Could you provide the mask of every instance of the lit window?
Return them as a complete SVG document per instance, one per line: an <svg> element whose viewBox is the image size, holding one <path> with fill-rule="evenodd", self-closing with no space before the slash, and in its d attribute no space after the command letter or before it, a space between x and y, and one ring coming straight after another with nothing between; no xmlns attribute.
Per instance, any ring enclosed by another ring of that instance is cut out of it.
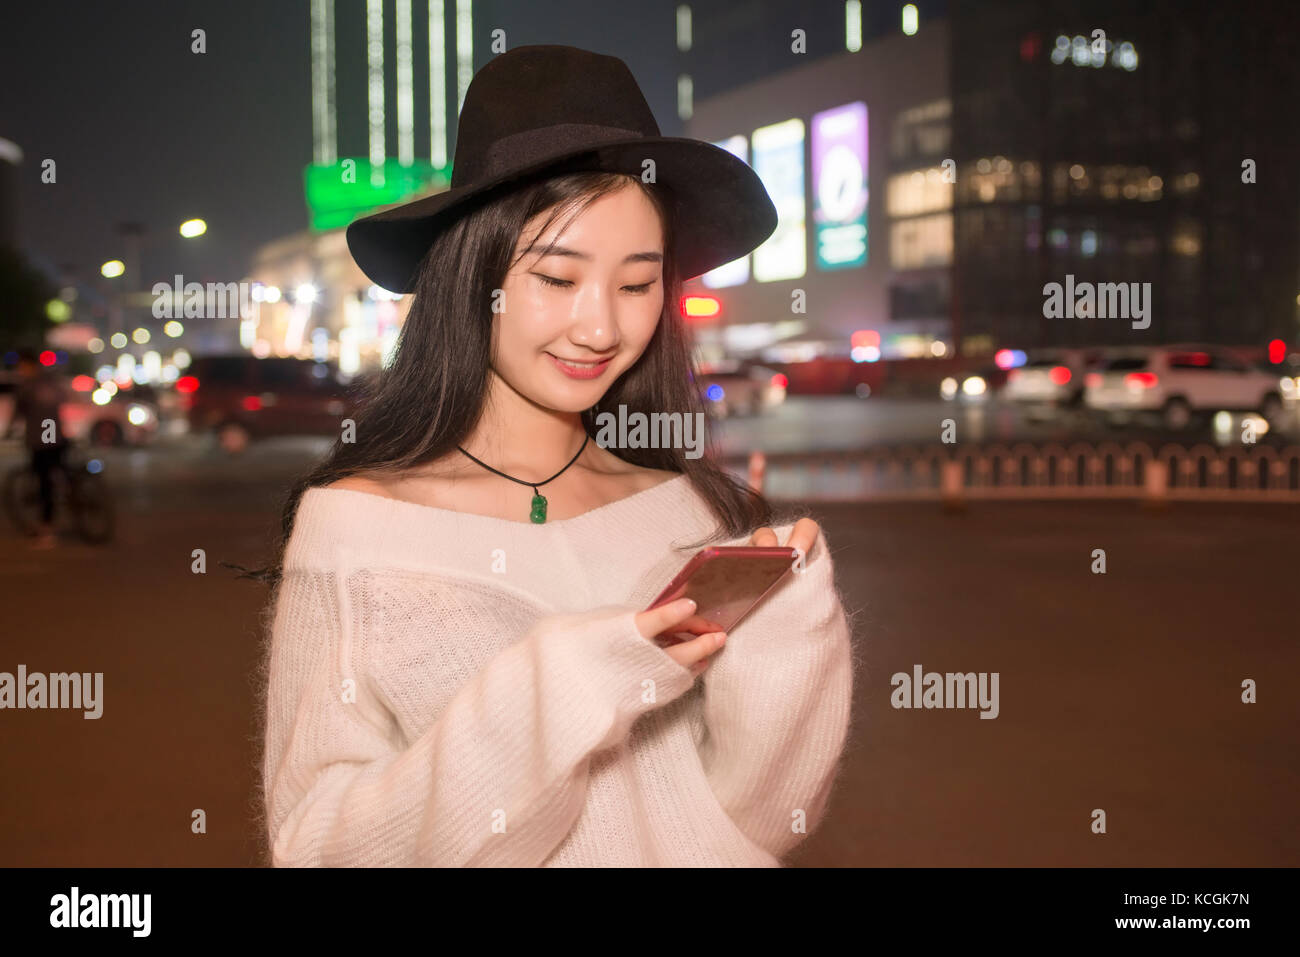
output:
<svg viewBox="0 0 1300 957"><path fill-rule="evenodd" d="M890 249L891 267L897 270L951 265L953 246L953 221L950 212L893 222L890 228Z"/></svg>

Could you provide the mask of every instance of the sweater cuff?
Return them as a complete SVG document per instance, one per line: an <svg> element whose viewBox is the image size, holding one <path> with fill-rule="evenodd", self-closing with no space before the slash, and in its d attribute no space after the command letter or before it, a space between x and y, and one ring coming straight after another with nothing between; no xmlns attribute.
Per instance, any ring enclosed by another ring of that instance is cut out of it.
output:
<svg viewBox="0 0 1300 957"><path fill-rule="evenodd" d="M584 628L577 629L585 640L575 643L574 649L582 658L574 672L586 686L583 691L596 700L605 700L614 706L615 716L610 732L600 746L611 746L624 738L634 721L642 714L667 704L689 691L696 679L689 669L680 664L654 642L642 636L635 623L639 609L623 611L610 621L608 609L597 609L578 618L590 618L589 627L596 627L606 640L588 640L597 637Z"/></svg>

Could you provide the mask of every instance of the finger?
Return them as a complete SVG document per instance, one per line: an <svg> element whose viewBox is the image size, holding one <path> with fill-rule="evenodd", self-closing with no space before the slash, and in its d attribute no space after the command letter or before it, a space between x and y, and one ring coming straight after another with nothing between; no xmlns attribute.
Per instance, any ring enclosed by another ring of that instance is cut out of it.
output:
<svg viewBox="0 0 1300 957"><path fill-rule="evenodd" d="M799 549L801 553L806 556L812 549L815 544L820 531L818 524L810 518L803 518L798 521L793 528L787 546Z"/></svg>
<svg viewBox="0 0 1300 957"><path fill-rule="evenodd" d="M688 667L707 658L722 647L725 642L726 636L723 632L712 632L681 643L664 650L684 667Z"/></svg>
<svg viewBox="0 0 1300 957"><path fill-rule="evenodd" d="M696 604L692 599L684 598L638 613L635 617L635 623L642 636L648 639L652 639L673 628L696 611Z"/></svg>
<svg viewBox="0 0 1300 957"><path fill-rule="evenodd" d="M707 619L697 614L693 614L675 626L675 630L686 632L693 636L711 632L724 631L723 625L719 622Z"/></svg>
<svg viewBox="0 0 1300 957"><path fill-rule="evenodd" d="M690 623L675 626L668 631L656 636L653 640L661 647L668 647L683 642L689 641L706 634L726 632L721 624L714 622L708 622L701 619L691 619Z"/></svg>
<svg viewBox="0 0 1300 957"><path fill-rule="evenodd" d="M774 547L778 545L778 541L775 531L769 527L763 527L756 530L751 539L751 545L757 547Z"/></svg>
<svg viewBox="0 0 1300 957"><path fill-rule="evenodd" d="M661 646L668 645L693 638L706 633L726 630L722 623L705 618L697 614L693 614L669 628L666 632L656 635L654 639Z"/></svg>

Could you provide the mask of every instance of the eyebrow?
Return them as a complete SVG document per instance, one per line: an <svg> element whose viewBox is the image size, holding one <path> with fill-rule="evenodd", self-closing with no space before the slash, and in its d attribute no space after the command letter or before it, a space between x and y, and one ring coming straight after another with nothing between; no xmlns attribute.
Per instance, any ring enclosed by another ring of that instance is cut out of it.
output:
<svg viewBox="0 0 1300 957"><path fill-rule="evenodd" d="M590 261L594 258L588 254L566 247L558 245L548 251L543 252L539 258L546 258L552 256L560 256L574 258L586 261ZM624 258L623 263L642 262L650 262L661 263L663 259L663 253L651 251L645 251L630 254Z"/></svg>

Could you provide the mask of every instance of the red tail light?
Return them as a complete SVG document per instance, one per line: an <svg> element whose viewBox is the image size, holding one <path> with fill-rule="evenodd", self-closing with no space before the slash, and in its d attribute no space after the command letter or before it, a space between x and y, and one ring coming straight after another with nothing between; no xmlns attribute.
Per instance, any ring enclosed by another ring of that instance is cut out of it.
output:
<svg viewBox="0 0 1300 957"><path fill-rule="evenodd" d="M175 385L176 390L181 393L191 393L197 390L199 386L199 380L194 376L188 375L178 378Z"/></svg>
<svg viewBox="0 0 1300 957"><path fill-rule="evenodd" d="M244 397L242 401L242 406L245 410L252 411L259 410L262 406L260 397L256 395L250 395Z"/></svg>
<svg viewBox="0 0 1300 957"><path fill-rule="evenodd" d="M1086 374L1085 379L1085 384L1087 388L1100 388L1104 379L1101 374L1096 372Z"/></svg>
<svg viewBox="0 0 1300 957"><path fill-rule="evenodd" d="M783 373L775 373L771 379L771 385L781 388L786 388L788 385L788 379Z"/></svg>
<svg viewBox="0 0 1300 957"><path fill-rule="evenodd" d="M1153 387L1157 385L1158 381L1156 374L1149 372L1134 372L1126 375L1124 380L1126 385L1132 388L1139 388L1143 389Z"/></svg>
<svg viewBox="0 0 1300 957"><path fill-rule="evenodd" d="M682 297L681 304L681 311L684 318L690 319L710 317L714 317L720 315L720 302L716 297L696 295Z"/></svg>
<svg viewBox="0 0 1300 957"><path fill-rule="evenodd" d="M1072 375L1069 369L1064 366L1055 366L1050 370L1049 375L1052 382L1057 385L1065 385L1071 381Z"/></svg>

